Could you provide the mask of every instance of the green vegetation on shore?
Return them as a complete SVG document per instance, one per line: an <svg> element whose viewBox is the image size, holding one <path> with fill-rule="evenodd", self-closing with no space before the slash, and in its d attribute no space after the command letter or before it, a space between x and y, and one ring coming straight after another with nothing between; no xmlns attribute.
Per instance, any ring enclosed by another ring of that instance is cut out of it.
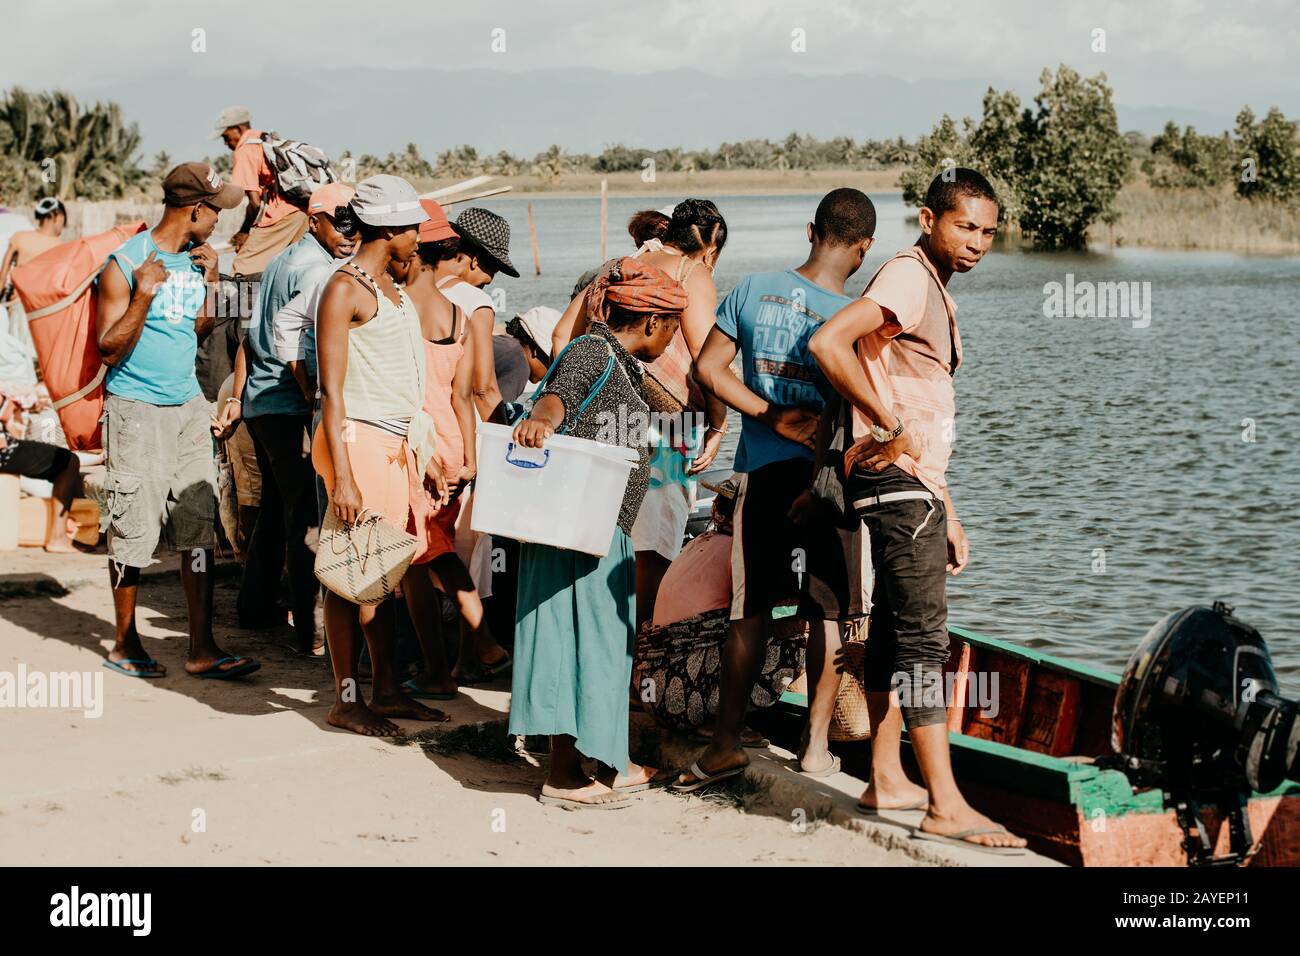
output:
<svg viewBox="0 0 1300 956"><path fill-rule="evenodd" d="M905 200L918 205L930 180L948 166L970 166L987 174L1003 200L1003 219L1036 245L1048 248L1081 247L1108 227L1118 243L1246 249L1259 245L1294 249L1295 225L1300 214L1300 145L1295 124L1274 107L1260 123L1248 108L1239 113L1235 132L1209 138L1170 123L1158 137L1148 140L1138 134L1121 135L1104 73L1089 79L1062 65L1055 74L1044 70L1033 108L1022 108L1015 93L987 90L980 122L965 118L961 131L946 114L932 132L918 141L917 160L901 176ZM1270 237L1263 243L1246 241L1239 224L1268 227ZM1211 234L1222 226L1230 226L1218 239Z"/></svg>

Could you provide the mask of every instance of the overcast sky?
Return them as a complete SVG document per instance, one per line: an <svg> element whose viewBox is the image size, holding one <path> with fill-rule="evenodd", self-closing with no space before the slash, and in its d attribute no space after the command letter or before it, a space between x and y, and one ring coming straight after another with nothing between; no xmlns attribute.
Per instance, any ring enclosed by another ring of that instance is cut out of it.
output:
<svg viewBox="0 0 1300 956"><path fill-rule="evenodd" d="M629 73L688 66L712 72L882 73L906 79L970 78L983 83L1021 84L1046 65L1064 61L1089 73L1106 70L1121 100L1132 106L1196 106L1272 98L1300 87L1300 7L1292 0L1211 3L1204 0L1132 0L1128 2L1043 2L1039 0L965 0L959 3L773 0L466 0L462 3L392 0L381 3L333 0L286 4L259 0L132 0L125 4L96 0L5 0L0 45L0 83L85 89L153 68L180 68L207 77L250 69L273 58L312 59L324 68L354 62L375 66L497 67L506 71L582 65ZM191 30L206 29L207 53L191 52ZM806 30L806 53L791 51L791 30ZM1106 53L1091 52L1093 29L1106 29ZM492 31L505 30L505 53L491 52Z"/></svg>

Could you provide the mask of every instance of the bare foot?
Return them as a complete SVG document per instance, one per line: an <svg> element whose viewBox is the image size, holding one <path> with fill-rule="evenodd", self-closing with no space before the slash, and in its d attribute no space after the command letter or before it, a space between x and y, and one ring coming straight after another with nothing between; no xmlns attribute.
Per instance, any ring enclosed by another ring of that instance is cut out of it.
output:
<svg viewBox="0 0 1300 956"><path fill-rule="evenodd" d="M382 697L372 697L369 706L370 711L382 717L399 718L421 721L442 722L450 721L451 717L443 711L428 707L403 693L399 692L394 695Z"/></svg>
<svg viewBox="0 0 1300 956"><path fill-rule="evenodd" d="M871 810L923 809L929 804L928 790L903 777L897 780L885 781L871 781L858 800L859 807Z"/></svg>
<svg viewBox="0 0 1300 956"><path fill-rule="evenodd" d="M966 831L988 829L996 832L974 834L960 838L964 841L990 847L1009 847L1022 848L1027 846L1026 840L1002 829L1000 825L976 811L968 805L963 804L961 809L952 816L936 817L932 808L921 821L919 828L924 832L947 836Z"/></svg>
<svg viewBox="0 0 1300 956"><path fill-rule="evenodd" d="M499 645L494 643L488 651L486 655L480 654L479 658L481 666L486 669L496 668L510 660L510 655L504 648Z"/></svg>
<svg viewBox="0 0 1300 956"><path fill-rule="evenodd" d="M584 786L573 788L556 787L548 783L544 784L541 791L541 802L553 805L583 805L593 807L609 807L631 803L625 794L618 793L600 782L592 780Z"/></svg>
<svg viewBox="0 0 1300 956"><path fill-rule="evenodd" d="M44 550L49 553L79 553L82 549L78 547L74 540L74 536L78 530L76 522L69 518L60 519L56 516L53 521L53 525L44 545Z"/></svg>
<svg viewBox="0 0 1300 956"><path fill-rule="evenodd" d="M366 705L357 703L345 704L336 702L327 714L327 721L330 725L365 736L384 737L393 737L402 735L401 728L371 711Z"/></svg>

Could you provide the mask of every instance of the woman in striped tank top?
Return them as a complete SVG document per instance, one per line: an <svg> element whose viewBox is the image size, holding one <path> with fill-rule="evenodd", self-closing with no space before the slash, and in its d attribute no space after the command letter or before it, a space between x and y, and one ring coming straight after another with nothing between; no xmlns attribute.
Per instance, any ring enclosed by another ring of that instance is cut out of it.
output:
<svg viewBox="0 0 1300 956"><path fill-rule="evenodd" d="M399 177L383 175L364 180L337 225L346 234L359 233L360 247L352 261L335 272L324 288L317 314L317 343L322 414L313 442L311 459L330 492L330 506L341 520L354 523L363 510L374 512L425 541L429 513L448 498L447 484L435 456L436 436L433 422L423 408L426 370L425 351L414 304L388 273L394 261L405 264L416 254L417 225L427 218L413 187ZM358 606L329 591L324 600L325 625L336 685L336 700L327 717L329 724L369 736L396 736L403 731L389 719L446 720L447 716L412 699L398 682L394 664L395 625L389 604ZM373 667L373 693L368 705L361 697L356 677L359 652L358 631L364 635Z"/></svg>

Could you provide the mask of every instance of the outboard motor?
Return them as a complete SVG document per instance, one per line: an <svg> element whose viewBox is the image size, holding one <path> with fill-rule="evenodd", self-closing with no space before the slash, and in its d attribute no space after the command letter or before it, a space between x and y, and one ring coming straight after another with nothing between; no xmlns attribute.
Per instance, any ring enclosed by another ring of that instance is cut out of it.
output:
<svg viewBox="0 0 1300 956"><path fill-rule="evenodd" d="M1288 779L1300 782L1300 704L1281 697L1267 647L1258 631L1233 616L1232 608L1218 601L1211 607L1191 607L1169 614L1150 629L1128 662L1115 699L1111 744L1117 755L1103 764L1123 770L1136 787L1161 787L1183 831L1189 866L1242 865L1255 851L1245 807L1252 791L1269 792ZM1230 853L1216 858L1201 817L1204 806L1214 806L1230 826Z"/></svg>

